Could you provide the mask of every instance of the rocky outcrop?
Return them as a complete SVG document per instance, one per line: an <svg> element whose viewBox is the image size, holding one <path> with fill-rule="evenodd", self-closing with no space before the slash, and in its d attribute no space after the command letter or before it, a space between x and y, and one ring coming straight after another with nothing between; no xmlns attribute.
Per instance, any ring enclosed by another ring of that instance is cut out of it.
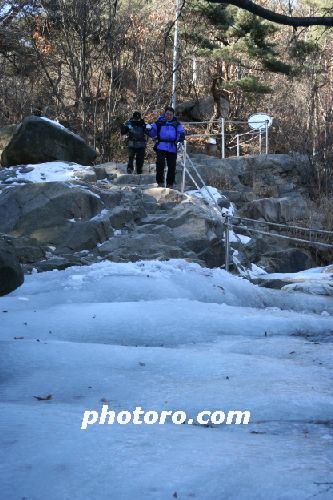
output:
<svg viewBox="0 0 333 500"><path fill-rule="evenodd" d="M27 184L5 188L0 198L0 231L15 236L24 236L35 239L40 244L46 244L53 245L62 249L80 250L84 248L94 248L98 242L103 241L111 235L111 227L106 214L102 212L104 205L99 196L91 191L81 186L68 185L64 183L51 182L45 183Z"/></svg>
<svg viewBox="0 0 333 500"><path fill-rule="evenodd" d="M262 218L270 222L280 222L284 223L290 221L302 220L307 211L308 208L306 203L302 196L298 193L292 193L289 197L279 198L263 198L256 200L254 200L247 205L247 213L248 217L256 219Z"/></svg>
<svg viewBox="0 0 333 500"><path fill-rule="evenodd" d="M182 119L185 119L191 121L203 121L210 120L214 114L214 100L213 96L206 96L208 97L201 98L197 100L193 100L185 101L177 105L176 111ZM229 114L230 105L228 100L222 96L220 98L220 116L227 118Z"/></svg>
<svg viewBox="0 0 333 500"><path fill-rule="evenodd" d="M1 296L9 293L19 287L23 283L24 279L24 275L13 245L10 242L4 235L0 235L0 294Z"/></svg>
<svg viewBox="0 0 333 500"><path fill-rule="evenodd" d="M153 188L145 191L146 195L154 197L159 208L138 221L131 232L118 232L106 242L99 246L98 253L102 256L121 262L132 261L144 259L157 259L184 258L188 260L203 263L209 267L215 267L221 265L224 260L224 246L222 242L222 225L211 216L201 204L197 204L185 196L168 189L159 189ZM172 202L176 197L184 199L181 204Z"/></svg>
<svg viewBox="0 0 333 500"><path fill-rule="evenodd" d="M263 218L268 221L281 222L300 220L306 217L308 213L308 188L313 174L308 158L301 155L262 155L243 157L234 157L223 160L197 153L193 158L201 175L207 184L218 187L221 193L228 197L232 202L236 203L240 213L253 218Z"/></svg>
<svg viewBox="0 0 333 500"><path fill-rule="evenodd" d="M0 231L8 234L26 272L34 268L40 271L65 268L72 265L84 265L104 259L120 262L154 259L184 258L211 267L223 266L225 258L222 221L203 200L188 192L183 194L178 190L163 189L154 187L155 176L151 166L147 166L143 175L127 175L125 164L109 163L92 167L82 167L64 162L63 182L48 182L48 178L53 179L53 168L63 168L52 164L8 168L0 171ZM229 199L235 201L240 214L276 222L287 222L304 216L307 206L305 183L307 164L305 159L281 155L272 155L221 160L200 154L197 160L198 169L208 185L216 185L224 195L217 204L235 211L235 206L230 207ZM242 266L249 267L254 263L270 272L295 272L315 265L314 254L285 240L250 234L251 238L245 238L235 226L238 237L231 238L231 252ZM181 175L178 171L178 188ZM37 178L40 182L31 182Z"/></svg>
<svg viewBox="0 0 333 500"><path fill-rule="evenodd" d="M1 156L2 152L6 147L12 138L18 127L18 125L6 125L8 126L1 127L0 130L0 154Z"/></svg>
<svg viewBox="0 0 333 500"><path fill-rule="evenodd" d="M311 255L311 253L307 250L296 248L288 248L284 249L270 251L261 256L259 260L257 260L257 264L268 272L277 273L292 273L297 272L311 268L315 266L315 262Z"/></svg>
<svg viewBox="0 0 333 500"><path fill-rule="evenodd" d="M91 181L52 182L26 183L4 185L0 197L0 230L10 235L19 251L20 259L27 270L34 267L39 270L62 269L70 265L86 264L104 258L121 262L152 258L165 259L179 257L213 267L223 264L224 258L221 226L214 218L202 201L194 199L175 190L154 188L143 182L153 182L153 174L134 176L125 174L114 165L99 166L99 172L103 179ZM21 173L22 169L11 169L11 177ZM28 252L32 245L36 247L35 251Z"/></svg>
<svg viewBox="0 0 333 500"><path fill-rule="evenodd" d="M82 138L66 129L60 125L47 119L34 116L26 118L18 128L8 144L3 151L1 157L1 165L8 166L34 164L57 160L61 160L75 162L84 165L91 165L97 155L95 151L87 145Z"/></svg>

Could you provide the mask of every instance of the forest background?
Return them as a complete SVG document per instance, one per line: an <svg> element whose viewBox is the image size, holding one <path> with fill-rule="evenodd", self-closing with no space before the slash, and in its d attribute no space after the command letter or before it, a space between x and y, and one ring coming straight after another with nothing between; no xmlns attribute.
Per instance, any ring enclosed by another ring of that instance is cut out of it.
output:
<svg viewBox="0 0 333 500"><path fill-rule="evenodd" d="M19 123L26 115L41 114L58 121L84 137L99 153L99 162L117 159L125 149L119 133L120 124L130 116L133 110L140 110L149 122L154 120L165 105L171 102L173 41L175 18L175 0L55 0L21 1L0 1L0 126ZM326 205L332 200L333 140L333 28L329 26L296 27L272 23L235 6L202 0L180 0L181 14L179 21L179 50L177 96L178 102L212 96L217 104L221 96L230 104L229 120L245 120L252 112L264 112L274 117L270 151L280 153L298 152L308 154L313 164L316 198ZM288 16L333 16L333 8L330 0L257 0L255 4ZM220 107L216 105L214 118L220 118Z"/></svg>

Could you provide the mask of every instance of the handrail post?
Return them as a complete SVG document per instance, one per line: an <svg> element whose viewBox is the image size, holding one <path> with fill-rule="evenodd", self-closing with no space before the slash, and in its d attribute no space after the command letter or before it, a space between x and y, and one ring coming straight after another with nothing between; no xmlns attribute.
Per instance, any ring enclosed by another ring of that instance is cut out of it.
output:
<svg viewBox="0 0 333 500"><path fill-rule="evenodd" d="M230 247L229 228L229 219L227 213L225 216L225 269L228 273L229 271L229 259Z"/></svg>
<svg viewBox="0 0 333 500"><path fill-rule="evenodd" d="M240 155L240 147L239 134L236 135L237 145L237 157L241 156Z"/></svg>
<svg viewBox="0 0 333 500"><path fill-rule="evenodd" d="M184 193L185 189L185 182L186 164L186 154L187 156L186 149L186 141L184 141L183 147L183 151L182 172L182 177L181 188L181 192Z"/></svg>
<svg viewBox="0 0 333 500"><path fill-rule="evenodd" d="M262 136L261 129L259 129L259 154L263 153L262 152Z"/></svg>
<svg viewBox="0 0 333 500"><path fill-rule="evenodd" d="M223 116L221 119L221 154L223 160L225 157L225 119Z"/></svg>
<svg viewBox="0 0 333 500"><path fill-rule="evenodd" d="M268 154L268 122L266 119L265 124L265 153Z"/></svg>

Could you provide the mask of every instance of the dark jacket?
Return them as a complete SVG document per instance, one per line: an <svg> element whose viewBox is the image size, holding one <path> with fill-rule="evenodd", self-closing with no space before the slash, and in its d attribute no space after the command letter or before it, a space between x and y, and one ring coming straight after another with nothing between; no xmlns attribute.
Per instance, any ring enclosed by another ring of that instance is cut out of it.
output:
<svg viewBox="0 0 333 500"><path fill-rule="evenodd" d="M136 149L145 148L147 140L146 135L146 125L143 119L139 120L132 120L132 119L125 123L121 127L121 135L128 135L128 147Z"/></svg>
<svg viewBox="0 0 333 500"><path fill-rule="evenodd" d="M157 150L161 150L173 153L177 152L177 142L183 142L185 138L185 131L182 125L178 121L175 115L171 121L166 121L165 115L163 114L158 118L157 122L153 123L149 132L149 136L153 138L157 138L158 140L156 148Z"/></svg>

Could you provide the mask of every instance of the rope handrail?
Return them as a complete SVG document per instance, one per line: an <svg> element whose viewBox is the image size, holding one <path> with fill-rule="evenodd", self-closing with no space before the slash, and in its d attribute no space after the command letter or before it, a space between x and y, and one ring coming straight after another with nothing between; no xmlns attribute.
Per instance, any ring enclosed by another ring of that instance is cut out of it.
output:
<svg viewBox="0 0 333 500"><path fill-rule="evenodd" d="M306 228L299 226L291 226L287 224L283 224L233 215L223 212L221 208L206 185L198 170L186 151L186 146L182 146L183 156L184 184L182 186L182 193L185 185L185 173L189 176L197 190L201 189L186 164L187 161L193 171L198 178L203 187L208 194L208 198L202 197L216 217L216 212L220 215L222 224L225 229L225 269L229 271L229 230L239 230L271 237L305 244L311 247L320 247L328 249L333 249L333 244L311 239L311 236L319 235L328 235L333 236L333 231L330 231L318 229ZM231 220L254 224L259 224L281 229L285 231L292 230L303 231L309 233L309 239L294 237L270 231L265 231L249 227L242 224L233 224ZM243 244L239 236L235 231L234 234L241 246ZM249 271L243 268L244 271L249 275Z"/></svg>
<svg viewBox="0 0 333 500"><path fill-rule="evenodd" d="M333 231L329 231L320 229L311 228L307 228L299 226L291 226L287 224L284 224L271 222L264 220L260 220L249 218L239 216L232 215L230 218L242 220L242 221L253 222L265 225L269 225L283 228L300 230L304 231L313 232L332 235L333 237Z"/></svg>
<svg viewBox="0 0 333 500"><path fill-rule="evenodd" d="M234 229L240 229L258 234L266 235L272 237L294 241L303 243L307 243L310 246L321 246L327 248L333 248L333 244L321 243L323 242L304 240L306 239L295 238L279 234L270 232L257 230L252 228L248 228L247 226L241 226L237 225L237 226L231 224L228 226Z"/></svg>

